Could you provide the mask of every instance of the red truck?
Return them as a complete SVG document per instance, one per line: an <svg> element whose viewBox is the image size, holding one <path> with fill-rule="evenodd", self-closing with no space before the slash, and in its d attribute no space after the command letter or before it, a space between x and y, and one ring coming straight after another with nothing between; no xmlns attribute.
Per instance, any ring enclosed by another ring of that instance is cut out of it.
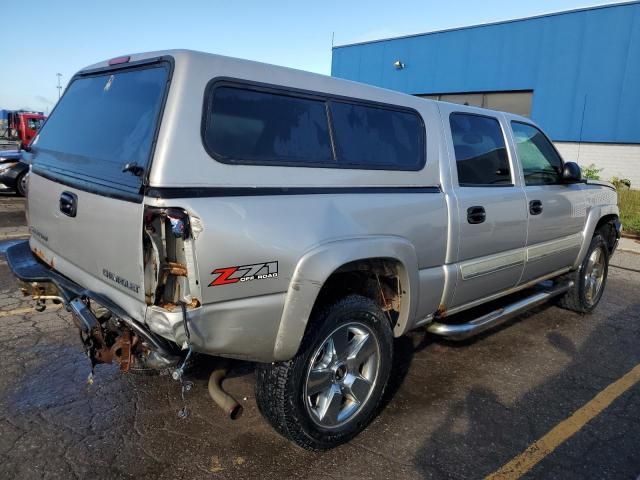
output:
<svg viewBox="0 0 640 480"><path fill-rule="evenodd" d="M7 140L11 140L19 142L19 148L23 150L30 142L44 122L46 118L42 113L23 111L9 111L7 117L7 124L4 136Z"/></svg>

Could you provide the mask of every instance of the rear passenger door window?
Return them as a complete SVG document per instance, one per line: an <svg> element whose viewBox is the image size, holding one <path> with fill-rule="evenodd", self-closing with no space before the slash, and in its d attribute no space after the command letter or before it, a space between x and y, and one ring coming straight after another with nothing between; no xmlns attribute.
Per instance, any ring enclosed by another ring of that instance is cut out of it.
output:
<svg viewBox="0 0 640 480"><path fill-rule="evenodd" d="M221 159L266 163L311 163L334 162L331 146L326 108L324 101L224 86L215 89L208 116L204 137L205 144L211 153Z"/></svg>
<svg viewBox="0 0 640 480"><path fill-rule="evenodd" d="M395 170L419 170L423 164L424 151L423 132L424 128L418 115L412 112L399 111L373 106L339 102L331 102L331 111L338 162L343 166L360 166L366 168L387 168Z"/></svg>
<svg viewBox="0 0 640 480"><path fill-rule="evenodd" d="M472 187L483 186L508 186L513 185L507 152L503 133L500 124L496 118L474 114L458 113L451 113L450 118L450 123L455 155L459 185Z"/></svg>
<svg viewBox="0 0 640 480"><path fill-rule="evenodd" d="M532 125L520 122L513 121L511 124L517 149L517 153L523 169L524 178L526 186L557 184L561 183L562 161L559 155L551 143L541 131Z"/></svg>

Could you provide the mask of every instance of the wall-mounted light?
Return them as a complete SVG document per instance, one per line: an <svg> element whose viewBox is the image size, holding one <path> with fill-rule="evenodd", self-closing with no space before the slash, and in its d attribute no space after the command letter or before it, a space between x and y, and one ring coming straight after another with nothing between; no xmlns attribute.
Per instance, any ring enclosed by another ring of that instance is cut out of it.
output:
<svg viewBox="0 0 640 480"><path fill-rule="evenodd" d="M396 68L394 69L400 70L405 68L405 64L400 60L396 60L393 64L393 66Z"/></svg>

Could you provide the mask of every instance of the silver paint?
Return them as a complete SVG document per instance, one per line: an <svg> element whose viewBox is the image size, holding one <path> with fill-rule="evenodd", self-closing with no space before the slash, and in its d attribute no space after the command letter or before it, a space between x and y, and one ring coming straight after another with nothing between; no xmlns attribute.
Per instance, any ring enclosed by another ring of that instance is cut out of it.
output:
<svg viewBox="0 0 640 480"><path fill-rule="evenodd" d="M106 296L153 331L180 345L185 341L181 313L145 305L143 288L138 294L102 276L103 267L138 285L144 283L141 234L143 205L184 208L190 215L194 232L190 285L197 281L201 305L187 313L195 351L263 361L286 360L296 354L318 293L329 276L344 264L360 259L383 258L397 263L403 292L399 318L393 333L397 336L431 320L437 312L458 312L510 293L541 279L554 277L580 264L597 223L605 215L617 215L616 194L606 186L590 184L525 187L509 125L511 119L530 121L510 114L431 101L344 80L253 62L182 50L132 55L131 61L166 55L174 57L175 67L149 176L150 187L390 187L441 186L443 193L360 193L163 199L146 197L141 205L84 192L32 175L28 201L30 226L48 238L32 235L31 244L54 268L81 285ZM205 152L200 137L203 92L207 83L214 77L231 77L412 107L422 116L426 127L426 166L418 172L229 165L217 162ZM448 120L451 110L494 116L503 127L513 174L513 187L487 188L459 187ZM278 277L207 288L215 268L278 261ZM58 213L58 199L63 190L79 195L78 217L72 219ZM466 208L477 205L485 206L488 221L475 226L466 222ZM528 201L535 198L543 201L544 213L534 218L528 214ZM92 67L105 67L106 61Z"/></svg>

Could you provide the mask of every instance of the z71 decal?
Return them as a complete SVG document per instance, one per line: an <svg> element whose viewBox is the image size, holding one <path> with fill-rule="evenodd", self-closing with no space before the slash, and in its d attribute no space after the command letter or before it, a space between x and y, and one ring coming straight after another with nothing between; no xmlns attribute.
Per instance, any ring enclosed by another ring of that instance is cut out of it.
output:
<svg viewBox="0 0 640 480"><path fill-rule="evenodd" d="M209 284L209 287L218 286L263 279L273 278L277 278L278 274L278 261L247 265L218 268L211 272L215 277L213 281Z"/></svg>

